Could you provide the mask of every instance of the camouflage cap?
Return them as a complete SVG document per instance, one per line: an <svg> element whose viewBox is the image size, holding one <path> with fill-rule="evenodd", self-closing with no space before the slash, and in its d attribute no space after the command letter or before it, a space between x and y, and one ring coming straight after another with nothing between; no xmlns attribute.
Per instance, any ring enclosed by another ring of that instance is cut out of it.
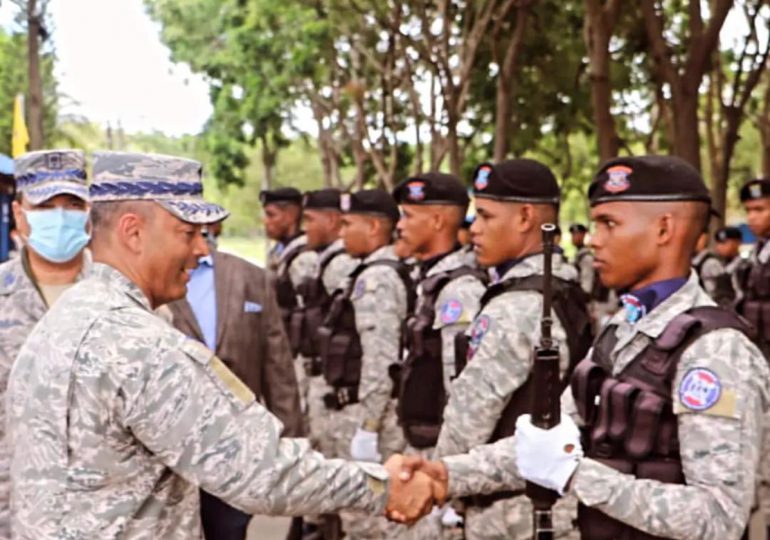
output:
<svg viewBox="0 0 770 540"><path fill-rule="evenodd" d="M115 152L96 152L94 158L91 197L94 202L110 201L143 200L155 201L178 218L186 222L198 224L208 224L220 221L228 216L229 212L220 206L203 200L202 169L201 163L190 159L164 155Z"/></svg>
<svg viewBox="0 0 770 540"><path fill-rule="evenodd" d="M15 179L18 192L23 193L27 200L33 205L38 205L51 198L63 194L70 194L86 201L90 198L86 180L85 159L84 153L79 150L45 150L26 153L15 160Z"/></svg>

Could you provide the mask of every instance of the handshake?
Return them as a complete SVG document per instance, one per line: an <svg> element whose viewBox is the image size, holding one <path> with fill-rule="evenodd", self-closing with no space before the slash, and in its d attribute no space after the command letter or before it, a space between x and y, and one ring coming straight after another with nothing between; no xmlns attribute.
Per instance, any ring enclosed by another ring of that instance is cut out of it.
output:
<svg viewBox="0 0 770 540"><path fill-rule="evenodd" d="M386 461L384 465L389 474L389 492L385 514L392 521L411 525L432 510L434 505L442 506L446 499L448 486L448 476L447 471L443 463L439 461L428 461L419 456L394 455Z"/></svg>

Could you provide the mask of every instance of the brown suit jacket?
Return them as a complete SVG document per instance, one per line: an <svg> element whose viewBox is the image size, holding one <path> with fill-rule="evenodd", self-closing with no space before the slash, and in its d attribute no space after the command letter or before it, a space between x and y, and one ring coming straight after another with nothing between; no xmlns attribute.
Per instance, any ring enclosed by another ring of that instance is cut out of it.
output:
<svg viewBox="0 0 770 540"><path fill-rule="evenodd" d="M302 436L302 420L297 382L290 349L272 287L266 271L237 257L225 253L213 252L217 311L216 354L255 394L284 424L284 435L292 437ZM173 317L174 326L187 335L203 342L203 335L190 305L185 298L169 304ZM246 311L245 302L250 302L250 311ZM255 311L256 305L261 306L261 311Z"/></svg>

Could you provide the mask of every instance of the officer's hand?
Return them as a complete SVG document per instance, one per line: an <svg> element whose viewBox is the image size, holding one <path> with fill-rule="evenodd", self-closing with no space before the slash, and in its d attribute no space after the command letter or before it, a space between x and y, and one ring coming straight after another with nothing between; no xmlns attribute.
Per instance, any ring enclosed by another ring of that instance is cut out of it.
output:
<svg viewBox="0 0 770 540"><path fill-rule="evenodd" d="M408 481L416 471L424 472L438 483L443 486L444 495L441 499L442 504L445 498L448 485L448 472L443 462L426 460L419 456L414 455L410 456L401 456L401 469L400 478L405 481Z"/></svg>
<svg viewBox="0 0 770 540"><path fill-rule="evenodd" d="M516 461L519 472L523 478L547 488L554 490L563 495L565 488L583 456L579 430L569 415L562 415L560 424L549 430L538 428L533 425L529 413L517 418L515 439Z"/></svg>
<svg viewBox="0 0 770 540"><path fill-rule="evenodd" d="M375 432L368 431L358 427L350 443L350 454L353 459L359 461L365 461L381 463L382 457L378 450L378 434Z"/></svg>
<svg viewBox="0 0 770 540"><path fill-rule="evenodd" d="M413 523L421 517L430 512L434 504L443 504L446 497L446 482L436 481L425 473L414 468L414 464L418 461L422 461L421 458L407 458L403 456L397 455L392 457L384 464L390 475L389 496L385 514L392 520L409 524ZM405 474L403 467L405 459L407 463L406 467L413 471L409 474Z"/></svg>

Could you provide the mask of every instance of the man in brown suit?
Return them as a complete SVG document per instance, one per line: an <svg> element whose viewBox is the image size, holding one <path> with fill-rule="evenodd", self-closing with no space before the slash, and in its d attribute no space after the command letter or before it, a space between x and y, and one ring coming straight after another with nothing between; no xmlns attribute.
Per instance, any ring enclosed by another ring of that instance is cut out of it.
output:
<svg viewBox="0 0 770 540"><path fill-rule="evenodd" d="M272 286L266 271L235 256L212 250L209 256L202 258L198 267L192 274L186 298L169 304L174 317L174 326L189 336L207 345L255 394L284 424L283 436L302 436L302 421L297 383L291 353ZM244 540L250 517L207 493L201 491L201 517L206 538L221 540Z"/></svg>

